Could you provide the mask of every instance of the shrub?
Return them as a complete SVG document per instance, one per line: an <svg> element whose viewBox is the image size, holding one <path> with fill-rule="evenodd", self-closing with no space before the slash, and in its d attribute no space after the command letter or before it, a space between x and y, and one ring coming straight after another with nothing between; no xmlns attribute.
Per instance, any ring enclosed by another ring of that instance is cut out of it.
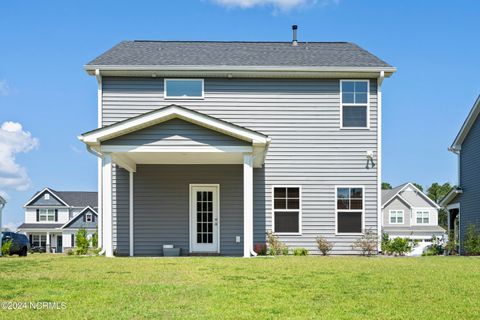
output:
<svg viewBox="0 0 480 320"><path fill-rule="evenodd" d="M288 255L288 247L279 240L277 235L273 234L273 232L268 230L267 234L268 254L271 255L279 255L283 254L284 255Z"/></svg>
<svg viewBox="0 0 480 320"><path fill-rule="evenodd" d="M82 229L79 229L76 235L76 245L75 254L79 255L83 255L87 254L89 245L89 241L87 237L87 232L85 228L80 228Z"/></svg>
<svg viewBox="0 0 480 320"><path fill-rule="evenodd" d="M267 251L267 245L263 243L256 243L254 246L254 252L258 254L259 255L266 255Z"/></svg>
<svg viewBox="0 0 480 320"><path fill-rule="evenodd" d="M1 252L3 256L11 255L10 254L10 249L12 244L12 240L7 240L9 241L2 242Z"/></svg>
<svg viewBox="0 0 480 320"><path fill-rule="evenodd" d="M442 244L442 240L433 235L431 239L432 244L426 247L423 253L422 252L422 256L431 256L442 255L444 252L444 248Z"/></svg>
<svg viewBox="0 0 480 320"><path fill-rule="evenodd" d="M98 246L98 234L96 231L92 236L91 240L91 244L93 248L97 248Z"/></svg>
<svg viewBox="0 0 480 320"><path fill-rule="evenodd" d="M376 234L369 229L365 233L365 234L352 245L352 249L354 250L356 249L360 249L363 256L370 256L376 253L378 248L378 238Z"/></svg>
<svg viewBox="0 0 480 320"><path fill-rule="evenodd" d="M412 251L416 244L416 242L411 240L407 238L402 238L398 237L393 239L390 244L390 252L396 255L404 256L406 253L410 253Z"/></svg>
<svg viewBox="0 0 480 320"><path fill-rule="evenodd" d="M74 250L70 249L66 250L65 253L69 256L73 255L75 253Z"/></svg>
<svg viewBox="0 0 480 320"><path fill-rule="evenodd" d="M455 255L459 252L457 252L457 247L458 245L456 241L454 232L452 230L449 234L447 244L446 242L445 249L447 254L450 255Z"/></svg>
<svg viewBox="0 0 480 320"><path fill-rule="evenodd" d="M470 224L469 226L468 224L466 235L465 234L464 247L465 253L468 255L479 255L480 253L480 233L476 230L476 226L474 224Z"/></svg>
<svg viewBox="0 0 480 320"><path fill-rule="evenodd" d="M308 250L305 248L295 248L293 251L294 256L307 256L308 254Z"/></svg>
<svg viewBox="0 0 480 320"><path fill-rule="evenodd" d="M381 249L383 254L391 254L391 241L388 234L387 233L383 233L382 235L381 244Z"/></svg>
<svg viewBox="0 0 480 320"><path fill-rule="evenodd" d="M333 243L330 242L323 237L322 236L318 236L316 239L318 249L319 249L323 256L325 256L329 254L329 253L333 248Z"/></svg>

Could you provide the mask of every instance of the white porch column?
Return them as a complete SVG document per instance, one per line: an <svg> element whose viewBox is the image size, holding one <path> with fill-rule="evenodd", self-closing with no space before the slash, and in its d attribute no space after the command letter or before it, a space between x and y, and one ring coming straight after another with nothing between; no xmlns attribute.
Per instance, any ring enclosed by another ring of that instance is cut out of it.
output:
<svg viewBox="0 0 480 320"><path fill-rule="evenodd" d="M102 203L102 213L103 217L102 221L103 225L103 242L104 240L103 248L104 248L106 257L113 257L113 242L112 219L112 160L110 154L104 154L102 161Z"/></svg>
<svg viewBox="0 0 480 320"><path fill-rule="evenodd" d="M129 254L130 256L134 256L134 233L133 216L134 212L133 201L133 174L135 174L131 171L129 171L129 247L130 249Z"/></svg>
<svg viewBox="0 0 480 320"><path fill-rule="evenodd" d="M46 235L46 252L49 253L51 252L50 237L50 232L47 232Z"/></svg>
<svg viewBox="0 0 480 320"><path fill-rule="evenodd" d="M98 158L97 171L98 169L98 178L97 176L98 182L98 205L97 210L98 216L97 223L98 243L98 247L103 249L103 243L104 245L103 238L103 205L102 207L103 199L102 191L103 189L102 185L103 186L102 182L103 178L103 163L101 158Z"/></svg>
<svg viewBox="0 0 480 320"><path fill-rule="evenodd" d="M251 153L247 154L244 154L243 169L243 180L244 214L244 257L250 257L253 249L253 165L253 158Z"/></svg>

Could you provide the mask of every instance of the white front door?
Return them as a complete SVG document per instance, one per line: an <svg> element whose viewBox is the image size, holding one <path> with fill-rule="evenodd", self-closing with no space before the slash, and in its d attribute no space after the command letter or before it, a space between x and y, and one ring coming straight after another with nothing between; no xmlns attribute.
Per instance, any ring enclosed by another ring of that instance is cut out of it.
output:
<svg viewBox="0 0 480 320"><path fill-rule="evenodd" d="M190 238L191 252L210 252L219 253L219 185L190 185L190 234L191 232Z"/></svg>

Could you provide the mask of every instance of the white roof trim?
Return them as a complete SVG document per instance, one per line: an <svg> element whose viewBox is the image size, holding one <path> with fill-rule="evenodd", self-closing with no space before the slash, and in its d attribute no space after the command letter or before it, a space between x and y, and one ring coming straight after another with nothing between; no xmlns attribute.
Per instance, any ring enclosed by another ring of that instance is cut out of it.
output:
<svg viewBox="0 0 480 320"><path fill-rule="evenodd" d="M70 207L70 206L57 195L52 190L47 187L46 187L28 201L24 206L24 207L29 206L29 204L35 200L46 191L47 191L52 195L60 202L64 204L65 206Z"/></svg>
<svg viewBox="0 0 480 320"><path fill-rule="evenodd" d="M98 214L92 207L88 206L87 206L80 212L76 215L74 216L63 225L60 227L58 228L62 229L82 214L86 211L89 210L93 212L98 218Z"/></svg>
<svg viewBox="0 0 480 320"><path fill-rule="evenodd" d="M413 188L417 193L421 194L421 196L433 206L437 209L440 209L441 207L427 196L427 195L416 187L416 186L409 182L410 183L407 183L400 189L388 199L382 207L383 208L393 199L398 195L398 197L402 199L402 201L406 202L411 208L415 207L408 203L408 201L399 195L402 191L403 191L409 186Z"/></svg>
<svg viewBox="0 0 480 320"><path fill-rule="evenodd" d="M161 109L104 127L81 135L79 139L85 143L92 146L100 145L102 141L108 140L119 136L145 128L174 118L178 118L237 138L248 141L255 145L267 145L271 139L261 134L203 114L174 105L172 105Z"/></svg>
<svg viewBox="0 0 480 320"><path fill-rule="evenodd" d="M480 113L480 95L479 95L474 105L470 111L460 130L451 146L451 151L459 151L463 142L474 124L477 118Z"/></svg>
<svg viewBox="0 0 480 320"><path fill-rule="evenodd" d="M454 187L440 202L441 207L445 207L450 204L450 202L454 199L456 195L463 193L463 190Z"/></svg>

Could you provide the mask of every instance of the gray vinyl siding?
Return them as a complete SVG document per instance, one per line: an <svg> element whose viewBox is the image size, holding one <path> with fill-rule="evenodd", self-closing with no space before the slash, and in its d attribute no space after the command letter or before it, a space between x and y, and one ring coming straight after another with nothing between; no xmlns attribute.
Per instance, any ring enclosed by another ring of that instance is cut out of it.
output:
<svg viewBox="0 0 480 320"><path fill-rule="evenodd" d="M70 229L77 229L81 228L92 229L96 229L97 227L98 218L97 215L90 210L87 210L73 219L65 228ZM90 213L94 215L94 221L90 222L86 222L83 217L88 213Z"/></svg>
<svg viewBox="0 0 480 320"><path fill-rule="evenodd" d="M112 192L113 230L113 247L116 251L117 255L129 255L129 173L124 169L117 166L112 167Z"/></svg>
<svg viewBox="0 0 480 320"><path fill-rule="evenodd" d="M462 246L466 236L467 227L471 224L475 224L478 230L480 227L480 208L479 204L480 194L480 172L479 168L480 164L480 121L478 117L461 146L460 157L460 185L463 190L463 194L459 195L460 205L460 233Z"/></svg>
<svg viewBox="0 0 480 320"><path fill-rule="evenodd" d="M398 227L399 226L408 226L410 225L410 221L411 211L408 205L407 205L402 201L398 198L396 198L390 202L382 211L383 211L383 225L386 226ZM404 223L402 224L391 224L390 222L389 211L391 210L403 210L404 212Z"/></svg>
<svg viewBox="0 0 480 320"><path fill-rule="evenodd" d="M407 191L407 190L403 192L402 191L401 195L406 201L414 207L431 208L433 205L422 196L416 193L412 190L413 191Z"/></svg>
<svg viewBox="0 0 480 320"><path fill-rule="evenodd" d="M109 140L104 144L113 145L147 145L168 147L175 146L191 147L200 146L248 146L249 143L203 127L188 122L180 119L174 119L122 136Z"/></svg>
<svg viewBox="0 0 480 320"><path fill-rule="evenodd" d="M56 199L50 192L46 191L41 194L42 195L37 195L35 198L37 199L28 206L64 206L64 204ZM44 198L44 195L48 193L49 195L50 193L50 197L48 200Z"/></svg>
<svg viewBox="0 0 480 320"><path fill-rule="evenodd" d="M320 234L336 244L332 253L341 254L355 253L351 247L357 236L335 236L335 185L359 185L365 187L365 228L377 231L377 167L367 170L365 152L373 149L377 163L377 109L376 80L370 80L370 130L340 130L340 79L205 79L205 100L168 101L163 99L163 79L153 78L103 77L103 125L107 125L163 107L174 103L262 133L273 138L263 168L254 170L254 242L264 242L265 231L271 229L271 191L273 185L284 184L301 185L303 192L302 236L282 236L281 240L291 247L304 247L316 252L315 239Z"/></svg>
<svg viewBox="0 0 480 320"><path fill-rule="evenodd" d="M220 206L220 255L241 255L243 251L243 169L242 165L138 165L134 180L134 235L135 255L161 255L163 244L171 244L182 249L182 254L189 254L189 191L190 184L219 184ZM241 242L236 243L236 236L241 236Z"/></svg>

